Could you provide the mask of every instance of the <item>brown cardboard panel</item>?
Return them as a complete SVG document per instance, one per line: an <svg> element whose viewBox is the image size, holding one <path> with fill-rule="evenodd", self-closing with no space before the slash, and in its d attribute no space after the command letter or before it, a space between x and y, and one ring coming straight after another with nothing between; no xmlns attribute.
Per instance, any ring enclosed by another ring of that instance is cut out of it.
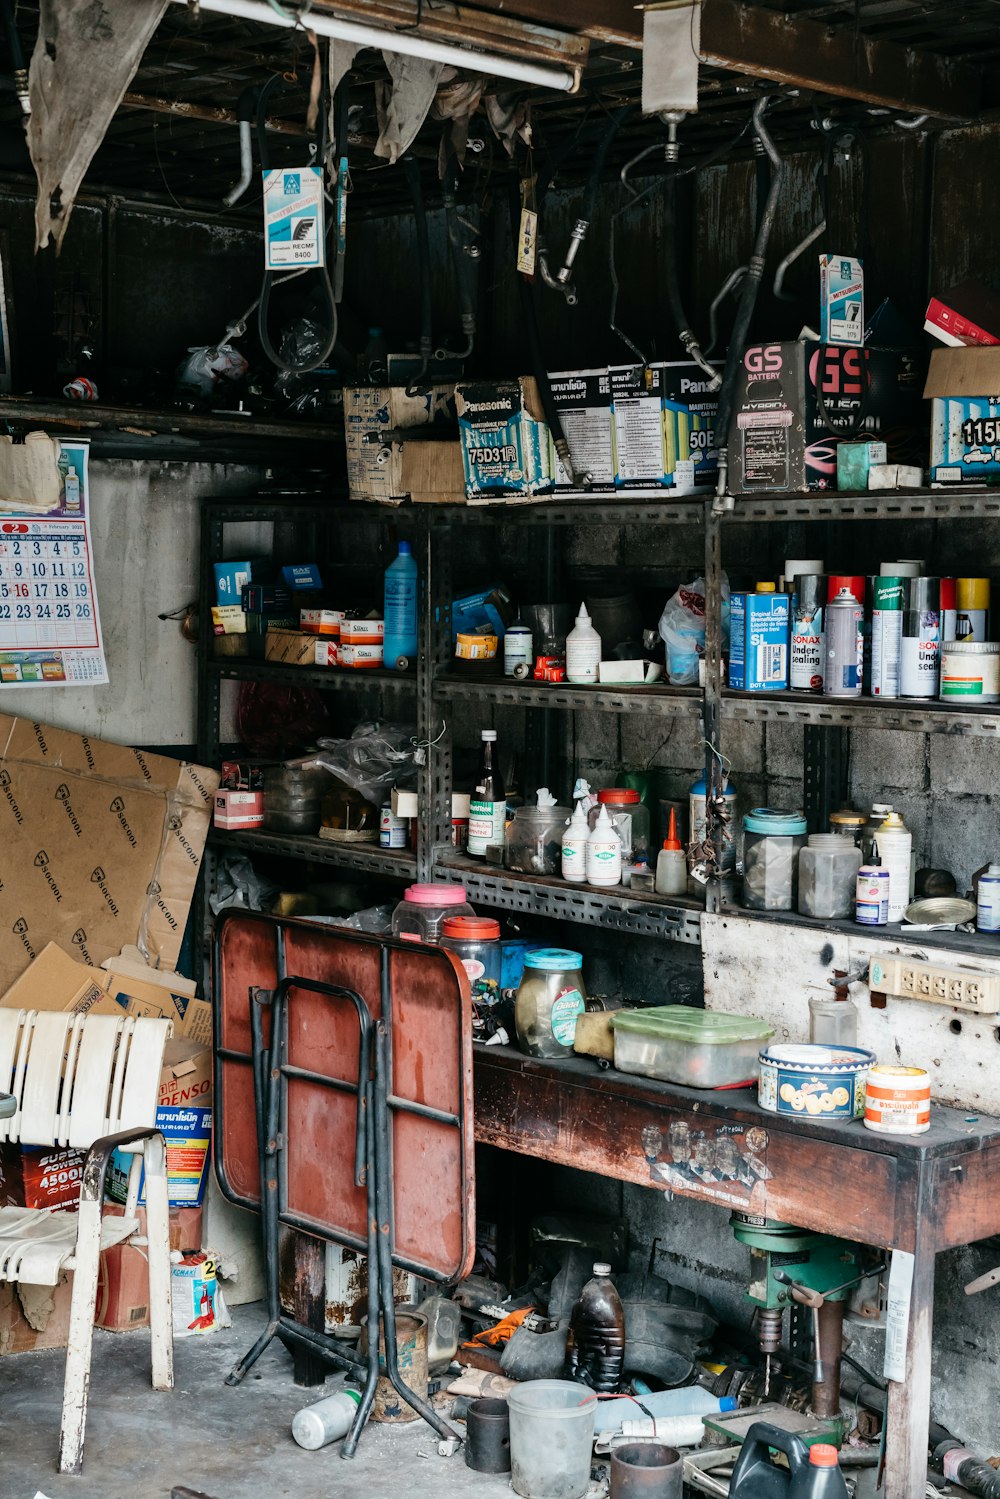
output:
<svg viewBox="0 0 1000 1499"><path fill-rule="evenodd" d="M265 638L265 659L272 662L295 665L316 665L316 655L317 637L312 633L281 629L267 631Z"/></svg>
<svg viewBox="0 0 1000 1499"><path fill-rule="evenodd" d="M924 393L925 398L993 396L1000 395L1000 346L964 346L935 349L931 355Z"/></svg>
<svg viewBox="0 0 1000 1499"><path fill-rule="evenodd" d="M213 1086L213 1053L209 1047L185 1037L168 1041L165 1049L158 1101L158 1106L189 1107L193 1105L205 1106L212 1102Z"/></svg>
<svg viewBox="0 0 1000 1499"><path fill-rule="evenodd" d="M445 441L416 441L404 443L401 450L401 481L404 492L409 493L413 503L465 503L465 483L461 444L456 440Z"/></svg>
<svg viewBox="0 0 1000 1499"><path fill-rule="evenodd" d="M6 715L0 715L0 989L5 989L52 940L86 963L96 965L136 942L155 966L175 967L200 864L218 778L214 771Z"/></svg>

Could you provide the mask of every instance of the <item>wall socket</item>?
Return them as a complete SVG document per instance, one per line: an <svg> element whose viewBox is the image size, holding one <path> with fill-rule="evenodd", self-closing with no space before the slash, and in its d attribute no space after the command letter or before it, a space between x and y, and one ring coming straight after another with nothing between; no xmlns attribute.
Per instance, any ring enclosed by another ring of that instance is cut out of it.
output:
<svg viewBox="0 0 1000 1499"><path fill-rule="evenodd" d="M959 967L945 967L923 961L898 957L880 958L871 958L868 978L869 988L874 993L888 994L986 1014L997 1014L1000 1010L1000 975Z"/></svg>

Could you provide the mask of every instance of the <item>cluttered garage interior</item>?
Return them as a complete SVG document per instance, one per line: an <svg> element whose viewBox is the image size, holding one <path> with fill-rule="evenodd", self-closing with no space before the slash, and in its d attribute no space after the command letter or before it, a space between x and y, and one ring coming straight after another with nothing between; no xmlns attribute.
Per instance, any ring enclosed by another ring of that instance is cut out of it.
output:
<svg viewBox="0 0 1000 1499"><path fill-rule="evenodd" d="M1000 4L991 0L26 0L0 0L0 1404L0 1499L348 1499L694 1499L1000 1499L1000 1151L1000 610Z"/></svg>

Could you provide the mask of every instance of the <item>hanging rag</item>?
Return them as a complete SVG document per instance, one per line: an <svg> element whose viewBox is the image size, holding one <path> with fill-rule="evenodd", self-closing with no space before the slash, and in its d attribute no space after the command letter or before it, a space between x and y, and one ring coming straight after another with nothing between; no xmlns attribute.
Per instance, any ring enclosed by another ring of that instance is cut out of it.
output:
<svg viewBox="0 0 1000 1499"><path fill-rule="evenodd" d="M38 182L35 212L36 248L41 249L53 238L58 251L66 232L78 190L170 0L64 0L41 0L38 36L30 64L29 89L32 112L27 126L28 143Z"/></svg>
<svg viewBox="0 0 1000 1499"><path fill-rule="evenodd" d="M531 102L513 94L502 95L492 94L485 97L483 104L488 121L496 137L501 140L508 156L513 158L515 154L515 141L520 140L526 147L531 145Z"/></svg>
<svg viewBox="0 0 1000 1499"><path fill-rule="evenodd" d="M376 106L379 128L379 135L373 154L393 163L403 156L413 142L433 103L444 65L383 50L383 59L390 75L391 85L376 85Z"/></svg>
<svg viewBox="0 0 1000 1499"><path fill-rule="evenodd" d="M456 77L450 79L438 89L431 111L431 119L451 122L450 141L442 133L438 163L439 177L444 178L449 152L453 153L460 167L464 168L470 121L481 101L486 82L485 78L478 76Z"/></svg>

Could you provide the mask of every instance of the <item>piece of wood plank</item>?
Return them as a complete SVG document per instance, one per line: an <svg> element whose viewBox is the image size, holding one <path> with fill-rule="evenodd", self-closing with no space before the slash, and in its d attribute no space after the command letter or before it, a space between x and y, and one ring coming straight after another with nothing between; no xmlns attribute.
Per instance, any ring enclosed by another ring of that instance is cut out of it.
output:
<svg viewBox="0 0 1000 1499"><path fill-rule="evenodd" d="M325 14L379 28L405 30L413 35L458 46L470 46L547 65L577 68L584 66L589 52L589 39L570 10L552 8L547 20L533 14L534 0L516 7L490 6L488 15L484 10L441 0L432 7L419 5L418 0L313 0L312 11L317 16ZM641 37L641 18L638 22Z"/></svg>
<svg viewBox="0 0 1000 1499"><path fill-rule="evenodd" d="M935 1254L930 1242L929 1206L922 1192L918 1202L918 1230L913 1269L907 1342L905 1382L888 1382L885 1485L885 1499L923 1499L927 1485L927 1464L931 1387Z"/></svg>
<svg viewBox="0 0 1000 1499"><path fill-rule="evenodd" d="M855 33L850 27L834 27L731 0L703 0L700 55L709 64L804 89L815 90L910 114L926 113L941 120L967 121L976 117L983 99L983 72L972 64L906 48L895 43ZM534 0L518 0L526 6Z"/></svg>
<svg viewBox="0 0 1000 1499"><path fill-rule="evenodd" d="M569 9L563 0L484 0L479 8L498 17L521 17L543 25L571 26L574 31L594 41L641 50L643 27L642 12L632 0L579 0Z"/></svg>

